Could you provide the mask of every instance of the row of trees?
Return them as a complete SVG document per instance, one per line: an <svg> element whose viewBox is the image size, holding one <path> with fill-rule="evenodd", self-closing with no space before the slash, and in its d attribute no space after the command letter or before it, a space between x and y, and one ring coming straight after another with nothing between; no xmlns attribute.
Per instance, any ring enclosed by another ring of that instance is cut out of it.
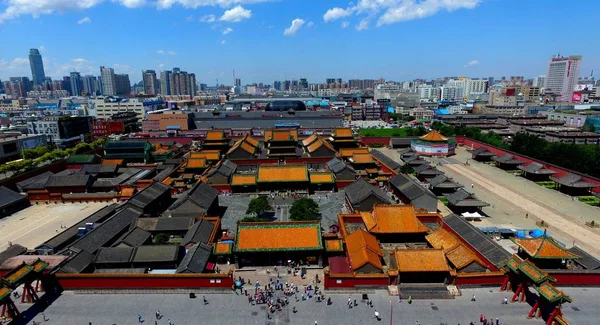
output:
<svg viewBox="0 0 600 325"><path fill-rule="evenodd" d="M297 221L316 220L320 220L319 205L311 198L301 198L294 201L289 211L291 220ZM270 204L266 196L259 196L259 197L252 199L249 204L246 214L252 214L255 216L248 216L242 219L243 222L256 222L269 221L269 218L265 215L269 212L273 211L273 207Z"/></svg>
<svg viewBox="0 0 600 325"><path fill-rule="evenodd" d="M105 139L99 139L91 143L78 143L75 147L62 150L57 150L59 149L52 150L47 146L23 150L23 159L16 161L7 163L0 165L0 174L4 174L8 172L18 172L22 170L26 170L35 168L39 165L44 163L53 161L67 157L71 155L84 153L96 148L102 147L105 143Z"/></svg>
<svg viewBox="0 0 600 325"><path fill-rule="evenodd" d="M492 131L483 134L479 128L469 127L455 127L443 124L439 122L434 122L431 126L445 136L455 136L460 135L498 147L505 149L559 166L596 177L600 177L600 146L596 145L585 145L571 144L556 142L549 142L535 135L524 133L517 133L510 144L503 141L501 137Z"/></svg>

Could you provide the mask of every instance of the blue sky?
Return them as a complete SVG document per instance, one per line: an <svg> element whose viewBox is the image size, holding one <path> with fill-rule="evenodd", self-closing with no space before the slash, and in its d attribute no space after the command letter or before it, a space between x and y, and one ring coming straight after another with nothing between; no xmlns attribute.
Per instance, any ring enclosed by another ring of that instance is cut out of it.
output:
<svg viewBox="0 0 600 325"><path fill-rule="evenodd" d="M98 75L100 65L112 67L119 73L129 73L133 83L141 80L141 69L166 70L176 66L195 74L200 82L210 84L221 83L232 84L232 69L243 83L260 82L270 83L283 79L308 78L310 82L322 82L326 78L383 78L393 80L405 80L443 76L495 77L517 75L529 77L545 74L547 61L553 54L583 54L582 75L588 75L593 68L600 73L600 49L579 8L590 14L600 12L600 2L592 0L578 1L576 8L556 0L248 0L0 0L0 33L3 45L0 49L0 79L5 80L10 76L31 76L27 57L29 48L40 48L45 61L46 74L57 79L71 71ZM577 15L581 20L570 20Z"/></svg>

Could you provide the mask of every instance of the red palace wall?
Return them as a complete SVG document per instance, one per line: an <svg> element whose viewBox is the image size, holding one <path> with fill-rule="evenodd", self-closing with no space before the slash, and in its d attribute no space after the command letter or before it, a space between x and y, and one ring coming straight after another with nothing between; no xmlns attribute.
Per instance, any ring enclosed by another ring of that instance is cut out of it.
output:
<svg viewBox="0 0 600 325"><path fill-rule="evenodd" d="M374 275L370 276L357 276L341 274L340 275L332 274L334 275L324 274L324 285L326 289L347 288L351 288L365 286L374 286L384 287L388 286L390 280L387 275L382 275L378 276Z"/></svg>
<svg viewBox="0 0 600 325"><path fill-rule="evenodd" d="M353 183L355 181L336 181L336 186L338 190L341 189L342 189L349 185Z"/></svg>
<svg viewBox="0 0 600 325"><path fill-rule="evenodd" d="M230 289L233 284L233 279L231 275L223 274L178 274L174 275L134 274L56 274L57 281L64 290L93 289L183 289L206 288L219 288Z"/></svg>
<svg viewBox="0 0 600 325"><path fill-rule="evenodd" d="M286 164L294 164L313 163L325 163L333 159L333 157L325 158L320 158L314 157L316 158L286 158L285 160Z"/></svg>
<svg viewBox="0 0 600 325"><path fill-rule="evenodd" d="M367 146L375 144L380 144L387 147L389 145L391 137L360 137L360 142L366 146Z"/></svg>
<svg viewBox="0 0 600 325"><path fill-rule="evenodd" d="M561 177L570 172L571 173L582 176L584 180L591 183L597 184L599 185L591 190L594 192L600 192L600 179L595 178L564 168L538 160L532 158L527 156L518 154L511 151L495 147L484 143L479 141L474 140L461 136L457 136L456 139L457 143L461 143L470 148L477 149L483 147L499 156L506 154L510 154L519 159L525 161L526 165L532 162L536 162L542 164L546 168L556 171L555 177Z"/></svg>
<svg viewBox="0 0 600 325"><path fill-rule="evenodd" d="M574 273L552 272L552 270L545 270L552 277L556 278L556 282L558 286L580 286L578 285L587 286L600 286L600 272L591 273L583 273L585 272L578 273Z"/></svg>
<svg viewBox="0 0 600 325"><path fill-rule="evenodd" d="M458 274L455 278L453 283L457 286L500 286L503 282L506 276L503 272L496 272L492 273L483 273L477 274L477 273L465 275L463 274Z"/></svg>
<svg viewBox="0 0 600 325"><path fill-rule="evenodd" d="M218 191L223 192L229 192L229 194L232 190L231 191L231 186L228 184L211 184L211 187L218 190Z"/></svg>

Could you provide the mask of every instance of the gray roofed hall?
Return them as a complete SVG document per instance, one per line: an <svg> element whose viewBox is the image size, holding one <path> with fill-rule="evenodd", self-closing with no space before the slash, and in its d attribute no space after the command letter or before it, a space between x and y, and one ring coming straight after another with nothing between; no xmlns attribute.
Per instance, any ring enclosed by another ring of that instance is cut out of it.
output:
<svg viewBox="0 0 600 325"><path fill-rule="evenodd" d="M185 193L170 206L165 214L169 215L172 217L199 217L206 213L218 197L218 190L203 182L198 182L194 187Z"/></svg>
<svg viewBox="0 0 600 325"><path fill-rule="evenodd" d="M401 166L401 164L383 153L377 150L372 150L371 153L372 156L386 166L392 170L397 171L395 172L400 172Z"/></svg>
<svg viewBox="0 0 600 325"><path fill-rule="evenodd" d="M405 155L401 157L402 160L405 164L414 165L414 166L424 164L428 164L428 162L421 158L418 154L414 153L410 155Z"/></svg>
<svg viewBox="0 0 600 325"><path fill-rule="evenodd" d="M493 157L497 155L486 148L485 147L481 147L474 150L467 150L475 156L488 157Z"/></svg>
<svg viewBox="0 0 600 325"><path fill-rule="evenodd" d="M92 175L101 173L105 174L106 173L116 173L118 169L118 165L114 164L107 164L109 165L101 164L91 164L87 165L82 165L81 170L87 173Z"/></svg>
<svg viewBox="0 0 600 325"><path fill-rule="evenodd" d="M330 170L332 173L337 174L344 170L344 169L348 169L354 172L354 169L343 161L337 158L332 159L326 163L327 166Z"/></svg>
<svg viewBox="0 0 600 325"><path fill-rule="evenodd" d="M94 263L98 264L128 263L131 262L135 248L131 247L104 247L99 249L95 256Z"/></svg>
<svg viewBox="0 0 600 325"><path fill-rule="evenodd" d="M27 252L27 248L18 244L13 244L0 253L0 265L6 261L8 259L16 256L25 254Z"/></svg>
<svg viewBox="0 0 600 325"><path fill-rule="evenodd" d="M175 273L202 273L206 267L212 251L212 246L201 243L195 245L189 249L179 265Z"/></svg>
<svg viewBox="0 0 600 325"><path fill-rule="evenodd" d="M113 246L126 246L133 247L140 246L147 242L151 238L151 233L145 230L138 227L135 227L123 235Z"/></svg>
<svg viewBox="0 0 600 325"><path fill-rule="evenodd" d="M177 218L169 217L162 217L158 219L155 226L154 231L159 232L177 232L186 231L190 229L194 224L195 218L191 217L181 217Z"/></svg>
<svg viewBox="0 0 600 325"><path fill-rule="evenodd" d="M417 175L422 175L426 176L437 175L444 174L435 167L428 164L424 164L413 168L413 169Z"/></svg>
<svg viewBox="0 0 600 325"><path fill-rule="evenodd" d="M84 174L59 175L58 175L56 174L49 177L45 185L46 188L51 187L86 187L92 184L93 180L92 176Z"/></svg>
<svg viewBox="0 0 600 325"><path fill-rule="evenodd" d="M201 219L192 226L187 232L180 244L183 246L187 245L191 243L196 244L203 243L207 244L214 229L215 225L211 222L207 220Z"/></svg>
<svg viewBox="0 0 600 325"><path fill-rule="evenodd" d="M597 186L599 185L595 184L583 180L583 177L572 173L569 173L561 177L555 177L551 176L550 179L561 185L568 186L566 187L585 188L592 188Z"/></svg>
<svg viewBox="0 0 600 325"><path fill-rule="evenodd" d="M390 140L390 145L393 146L399 146L410 147L411 143L411 139L412 140L418 137L392 137Z"/></svg>
<svg viewBox="0 0 600 325"><path fill-rule="evenodd" d="M180 246L176 245L148 245L142 246L136 248L132 261L135 263L162 262L172 262L177 261L179 256L180 250Z"/></svg>
<svg viewBox="0 0 600 325"><path fill-rule="evenodd" d="M508 154L504 154L504 155L500 157L496 156L492 157L492 160L504 164L510 164L519 165L524 163L525 162L516 158L512 155Z"/></svg>
<svg viewBox="0 0 600 325"><path fill-rule="evenodd" d="M164 167L162 167L162 169L158 174L151 179L158 182L160 182L169 176L175 168L174 166L168 165L164 165Z"/></svg>
<svg viewBox="0 0 600 325"><path fill-rule="evenodd" d="M554 174L557 172L556 171L549 169L545 168L542 164L534 162L533 162L526 166L524 165L519 165L517 168L531 174L540 174L549 175Z"/></svg>
<svg viewBox="0 0 600 325"><path fill-rule="evenodd" d="M236 164L229 160L225 160L217 166L213 168L207 173L207 177L210 177L217 173L223 175L221 176L229 177L235 172L237 168Z"/></svg>
<svg viewBox="0 0 600 325"><path fill-rule="evenodd" d="M428 189L418 183L407 175L399 174L389 179L389 183L405 197L415 206L415 209L424 209L431 212L437 211L437 197Z"/></svg>
<svg viewBox="0 0 600 325"><path fill-rule="evenodd" d="M139 217L143 214L139 210L128 207L118 212L110 218L73 243L72 247L73 247L93 253L101 247L108 245L111 241L116 240L118 236L126 230L134 219Z"/></svg>
<svg viewBox="0 0 600 325"><path fill-rule="evenodd" d="M477 199L475 195L468 192L462 188L456 191L456 192L444 195L450 204L454 206L461 207L482 207L489 206L489 204L478 199Z"/></svg>
<svg viewBox="0 0 600 325"><path fill-rule="evenodd" d="M148 205L152 203L158 198L167 193L170 195L171 187L160 182L154 182L149 186L140 191L130 198L128 202L137 207L142 209Z"/></svg>
<svg viewBox="0 0 600 325"><path fill-rule="evenodd" d="M63 231L37 247L36 250L40 250L49 249L53 251L60 250L65 247L69 244L74 240L78 232L80 227L85 227L86 223L99 223L104 221L107 217L112 216L115 212L119 204L114 203L102 208L97 211L73 226Z"/></svg>
<svg viewBox="0 0 600 325"><path fill-rule="evenodd" d="M180 165L183 161L183 159L181 158L171 158L164 161L163 164L168 165Z"/></svg>
<svg viewBox="0 0 600 325"><path fill-rule="evenodd" d="M32 177L22 181L16 183L17 189L21 192L27 191L28 190L39 189L43 189L47 181L50 176L54 175L54 173L48 171L41 174Z"/></svg>
<svg viewBox="0 0 600 325"><path fill-rule="evenodd" d="M449 226L451 230L457 234L466 241L469 245L497 267L503 266L505 260L509 258L512 255L492 239L460 216L453 214L442 219L442 222Z"/></svg>
<svg viewBox="0 0 600 325"><path fill-rule="evenodd" d="M2 209L10 205L16 204L16 203L28 201L27 197L7 188L8 187L2 186L0 186L0 209Z"/></svg>
<svg viewBox="0 0 600 325"><path fill-rule="evenodd" d="M94 255L91 253L84 250L70 249L60 254L70 256L69 260L65 264L60 267L59 272L62 273L74 273L72 274L80 273L87 269L92 263L94 259Z"/></svg>
<svg viewBox="0 0 600 325"><path fill-rule="evenodd" d="M568 251L579 256L579 259L574 259L573 262L580 265L588 270L596 270L600 269L600 260L599 260L590 254L583 250L577 246L573 246L572 248L568 249Z"/></svg>
<svg viewBox="0 0 600 325"><path fill-rule="evenodd" d="M351 204L358 204L360 203L373 194L377 198L384 203L391 203L390 199L384 191L377 187L367 182L362 178L361 178L344 188L346 196Z"/></svg>
<svg viewBox="0 0 600 325"><path fill-rule="evenodd" d="M438 176L431 178L425 180L434 188L458 188L463 187L463 186L452 181L452 179L442 174L438 175Z"/></svg>

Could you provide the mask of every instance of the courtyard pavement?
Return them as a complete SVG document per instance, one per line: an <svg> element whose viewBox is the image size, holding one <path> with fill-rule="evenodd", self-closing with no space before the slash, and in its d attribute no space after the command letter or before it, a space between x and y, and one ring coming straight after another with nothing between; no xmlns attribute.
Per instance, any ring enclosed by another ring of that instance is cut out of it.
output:
<svg viewBox="0 0 600 325"><path fill-rule="evenodd" d="M384 291L371 291L367 290L351 293L325 292L326 297L330 296L334 303L328 307L324 302L318 303L313 299L297 302L292 298L289 305L282 310L273 314L271 320L267 316L268 312L264 305L251 305L245 296L230 293L205 294L209 304L203 306L202 293L198 293L196 299L190 299L188 294L79 294L67 291L43 311L47 321L43 322L41 311L26 313L27 318L17 324L33 324L33 319L39 324L81 325L88 324L138 324L137 315L141 314L144 324L168 324L169 318L172 324L181 325L225 324L230 325L266 325L285 324L312 325L316 322L320 325L341 324L394 324L413 325L417 320L421 325L458 324L467 324L471 321L478 324L479 315L483 314L489 319L499 319L500 324L521 325L545 324L542 319L526 319L530 306L525 303L500 304L506 293L500 292L495 288L463 289L462 295L452 300L416 300L410 305L405 301L399 303L396 297L391 297ZM575 325L597 325L598 321L596 313L600 294L600 288L562 288L575 299L573 303L564 305L563 310L566 320ZM372 309L360 301L362 293L367 293L374 305ZM348 297L358 300L358 306L349 309L347 305ZM163 317L159 320L155 320L155 313L159 309ZM380 314L381 321L375 320L373 316L376 309ZM296 306L298 313L291 312L292 306ZM472 295L476 295L476 302L470 301Z"/></svg>

